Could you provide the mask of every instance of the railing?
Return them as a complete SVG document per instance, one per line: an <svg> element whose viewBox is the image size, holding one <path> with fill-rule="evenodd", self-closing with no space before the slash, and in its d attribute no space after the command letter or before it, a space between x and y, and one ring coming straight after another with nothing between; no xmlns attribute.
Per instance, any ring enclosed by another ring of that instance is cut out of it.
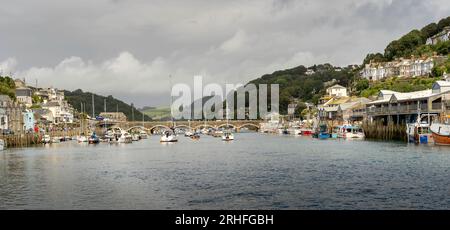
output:
<svg viewBox="0 0 450 230"><path fill-rule="evenodd" d="M442 103L438 102L440 103L432 103L432 109L435 110L440 110L442 107Z"/></svg>

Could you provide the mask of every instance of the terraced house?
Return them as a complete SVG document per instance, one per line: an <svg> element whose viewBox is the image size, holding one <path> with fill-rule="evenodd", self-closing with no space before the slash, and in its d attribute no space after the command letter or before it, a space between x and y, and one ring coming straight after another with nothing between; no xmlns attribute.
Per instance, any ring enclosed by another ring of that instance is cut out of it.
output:
<svg viewBox="0 0 450 230"><path fill-rule="evenodd" d="M395 76L402 77L408 77L427 76L431 74L432 70L436 63L440 63L446 60L445 56L434 55L430 57L421 57L417 58L413 56L409 59L402 59L404 58L397 59L391 62L371 62L365 65L364 69L361 72L361 76L366 79L370 81L378 81L386 78Z"/></svg>

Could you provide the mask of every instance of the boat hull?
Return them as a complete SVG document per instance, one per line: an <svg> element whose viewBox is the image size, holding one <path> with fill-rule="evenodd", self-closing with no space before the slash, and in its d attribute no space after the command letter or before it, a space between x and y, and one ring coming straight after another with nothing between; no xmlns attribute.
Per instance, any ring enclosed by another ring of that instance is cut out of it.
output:
<svg viewBox="0 0 450 230"><path fill-rule="evenodd" d="M176 136L162 136L160 140L161 143L167 143L174 142L178 142L178 140Z"/></svg>
<svg viewBox="0 0 450 230"><path fill-rule="evenodd" d="M438 145L450 146L450 136L446 136L438 134L433 132L432 135L435 144Z"/></svg>

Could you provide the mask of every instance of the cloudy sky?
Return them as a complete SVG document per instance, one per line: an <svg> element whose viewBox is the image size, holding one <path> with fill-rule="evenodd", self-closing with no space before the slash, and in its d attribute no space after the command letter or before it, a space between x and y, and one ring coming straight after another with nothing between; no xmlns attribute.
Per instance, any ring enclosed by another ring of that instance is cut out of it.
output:
<svg viewBox="0 0 450 230"><path fill-rule="evenodd" d="M30 1L20 0L8 1L0 0L0 68L3 73L12 73L16 77L25 78L28 83L34 83L37 78L39 86L51 86L73 90L78 88L106 95L111 95L140 106L166 104L169 99L169 73L174 77L173 82L192 83L193 75L203 75L205 83L244 83L263 74L300 65L311 65L317 63L330 63L336 65L360 64L368 52L381 52L388 42L410 31L450 15L450 2L446 0L299 0L260 0L248 1L190 0L176 1L156 0L152 1L136 0L78 0L74 1L50 0Z"/></svg>

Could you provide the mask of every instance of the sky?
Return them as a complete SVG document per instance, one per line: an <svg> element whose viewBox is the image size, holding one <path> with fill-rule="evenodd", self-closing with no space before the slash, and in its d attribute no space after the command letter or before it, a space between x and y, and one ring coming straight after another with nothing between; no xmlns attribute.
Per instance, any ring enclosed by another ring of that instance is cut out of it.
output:
<svg viewBox="0 0 450 230"><path fill-rule="evenodd" d="M428 24L450 15L450 1L446 0L297 0L249 0L245 1L193 0L174 1L160 0L95 0L48 0L32 1L18 0L10 1L0 0L0 71L4 74L12 73L13 77L25 79L27 83L41 87L54 87L70 90L80 89L104 95L111 95L137 106L154 106L169 105L170 84L181 83L192 84L194 76L201 75L204 83L245 83L264 74L301 65L309 66L314 64L329 63L339 66L346 66L350 64L360 64L368 52L382 52L388 43L413 29L419 29Z"/></svg>

